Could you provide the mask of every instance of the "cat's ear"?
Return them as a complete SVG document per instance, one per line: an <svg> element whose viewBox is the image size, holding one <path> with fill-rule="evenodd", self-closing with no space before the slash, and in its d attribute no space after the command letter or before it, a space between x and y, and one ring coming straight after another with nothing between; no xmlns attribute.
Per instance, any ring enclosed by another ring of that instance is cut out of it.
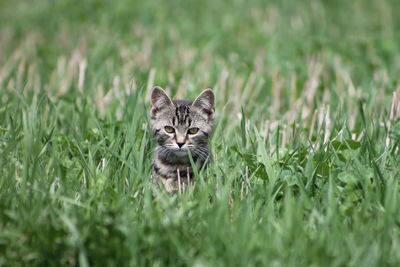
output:
<svg viewBox="0 0 400 267"><path fill-rule="evenodd" d="M194 107L196 107L200 109L206 113L211 117L209 118L213 118L215 109L214 106L215 98L212 89L208 88L209 89L204 90L194 101L192 105Z"/></svg>
<svg viewBox="0 0 400 267"><path fill-rule="evenodd" d="M151 112L153 115L157 113L159 111L169 106L173 106L173 103L171 99L161 87L157 86L155 86L152 91L151 96L151 100L152 108Z"/></svg>

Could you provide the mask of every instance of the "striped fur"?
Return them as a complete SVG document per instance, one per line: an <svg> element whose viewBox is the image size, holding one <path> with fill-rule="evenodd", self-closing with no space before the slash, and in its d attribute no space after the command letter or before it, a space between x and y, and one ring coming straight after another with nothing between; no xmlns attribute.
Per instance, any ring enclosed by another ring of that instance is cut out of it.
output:
<svg viewBox="0 0 400 267"><path fill-rule="evenodd" d="M200 94L194 101L180 100L171 100L162 88L156 87L152 90L151 99L152 106L151 115L151 125L157 142L157 146L155 150L153 164L153 180L157 182L162 182L167 192L173 193L184 189L190 184L194 182L193 172L189 157L189 150L194 161L200 168L209 162L210 152L208 143L208 139L211 133L214 119L214 95L211 89L207 89Z"/></svg>

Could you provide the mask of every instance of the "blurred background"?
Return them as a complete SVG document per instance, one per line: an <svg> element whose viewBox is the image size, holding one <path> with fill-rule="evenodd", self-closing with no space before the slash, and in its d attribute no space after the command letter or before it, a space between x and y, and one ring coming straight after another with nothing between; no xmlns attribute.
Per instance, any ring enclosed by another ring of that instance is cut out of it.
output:
<svg viewBox="0 0 400 267"><path fill-rule="evenodd" d="M310 99L316 94L316 102L326 88L333 98L346 96L350 94L366 93L368 97L378 97L379 93L373 90L394 90L400 71L399 33L400 19L397 0L385 0L323 1L319 0L283 1L240 0L224 1L200 0L163 1L159 0L143 1L118 0L114 1L90 0L85 1L63 0L41 0L37 1L3 0L0 4L0 83L7 84L11 75L10 66L24 69L22 76L35 76L36 82L23 86L27 89L46 90L49 94L62 95L78 90L89 92L100 86L104 95L118 82L120 88L146 88L154 83L166 87L179 96L193 96L206 86L214 87L221 92L220 97L226 103L233 99L238 102L245 89L253 96L250 105L269 103L275 92L275 105L272 111L277 112L290 106L290 102L296 99L311 86ZM355 86L354 91L348 90L349 82Z"/></svg>

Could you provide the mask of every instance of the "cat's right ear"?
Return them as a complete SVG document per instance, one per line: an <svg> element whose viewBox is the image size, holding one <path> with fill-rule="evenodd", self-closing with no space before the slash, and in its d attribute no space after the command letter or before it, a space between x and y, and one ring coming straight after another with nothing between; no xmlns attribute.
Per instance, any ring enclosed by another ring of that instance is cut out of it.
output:
<svg viewBox="0 0 400 267"><path fill-rule="evenodd" d="M151 103L152 105L151 114L154 115L161 110L169 106L173 106L173 103L171 99L161 87L157 86L155 86L152 91L151 96Z"/></svg>

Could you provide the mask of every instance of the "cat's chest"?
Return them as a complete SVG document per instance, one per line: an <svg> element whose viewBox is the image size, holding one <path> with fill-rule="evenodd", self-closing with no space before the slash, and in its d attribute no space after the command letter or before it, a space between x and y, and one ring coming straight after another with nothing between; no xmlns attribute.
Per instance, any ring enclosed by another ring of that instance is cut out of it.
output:
<svg viewBox="0 0 400 267"><path fill-rule="evenodd" d="M176 179L185 177L191 179L193 175L193 170L191 166L189 165L184 165L178 164L180 165L174 165L164 164L158 160L155 160L153 164L153 169L154 173L164 178L172 178Z"/></svg>

